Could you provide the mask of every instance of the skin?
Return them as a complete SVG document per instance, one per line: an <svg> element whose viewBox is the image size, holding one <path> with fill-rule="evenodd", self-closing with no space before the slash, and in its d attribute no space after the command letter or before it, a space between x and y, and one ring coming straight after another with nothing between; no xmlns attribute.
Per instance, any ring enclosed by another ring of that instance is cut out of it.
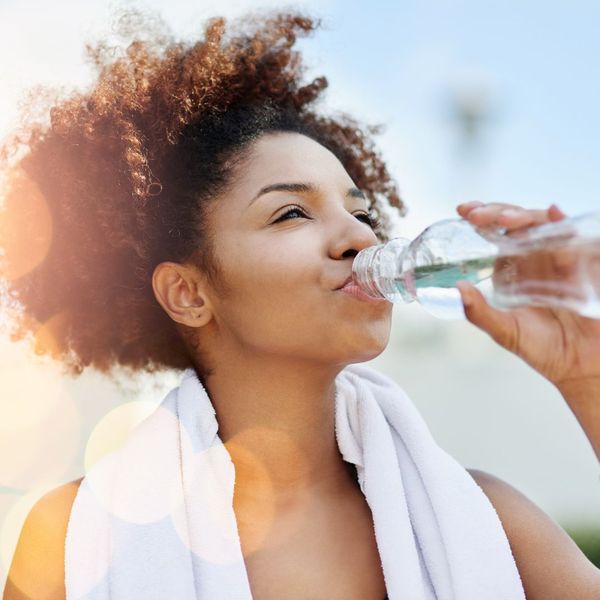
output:
<svg viewBox="0 0 600 600"><path fill-rule="evenodd" d="M254 598L262 600L274 598L383 599L384 585L368 506L336 445L334 429L333 383L336 375L348 364L370 360L384 351L390 335L391 303L365 303L336 290L350 273L355 253L378 242L373 232L358 216L368 208L365 200L347 194L354 184L337 159L318 143L297 134L270 134L258 140L211 216L222 274L216 289L192 266L164 262L155 269L152 284L157 299L173 320L196 333L199 355L215 372L205 383L217 414L219 434L230 453L236 469L235 512ZM467 319L509 350L519 355L559 388L596 449L600 396L599 349L597 324L559 310L523 308L497 312L468 284L460 284ZM528 599L590 599L599 597L600 571L587 560L567 534L549 517L515 488L486 472L470 469L469 473L487 495L503 523ZM77 489L78 481L59 487L40 499L27 517L13 558L4 600L64 598L64 543L68 517ZM473 203L457 207L460 215L477 225L501 224L511 230L565 217L555 206L546 211L531 211L510 205ZM308 192L273 191L250 203L264 186L279 183L310 183L315 189ZM294 212L286 222L274 223L293 203L305 209L306 217Z"/></svg>

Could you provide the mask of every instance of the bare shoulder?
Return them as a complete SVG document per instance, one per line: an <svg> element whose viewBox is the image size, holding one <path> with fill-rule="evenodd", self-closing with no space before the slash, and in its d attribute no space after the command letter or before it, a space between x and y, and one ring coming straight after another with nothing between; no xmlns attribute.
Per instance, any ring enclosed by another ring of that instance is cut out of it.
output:
<svg viewBox="0 0 600 600"><path fill-rule="evenodd" d="M68 521L73 503L81 482L80 478L55 488L40 498L31 509L24 522L11 564L2 600L26 600L34 598L38 600L50 599L61 600L65 598L64 575L64 548Z"/></svg>
<svg viewBox="0 0 600 600"><path fill-rule="evenodd" d="M475 469L467 470L487 496L494 507L503 525L523 583L528 600L562 600L566 598L581 600L600 599L600 569L591 563L565 531L550 517L518 490L501 479L486 472Z"/></svg>

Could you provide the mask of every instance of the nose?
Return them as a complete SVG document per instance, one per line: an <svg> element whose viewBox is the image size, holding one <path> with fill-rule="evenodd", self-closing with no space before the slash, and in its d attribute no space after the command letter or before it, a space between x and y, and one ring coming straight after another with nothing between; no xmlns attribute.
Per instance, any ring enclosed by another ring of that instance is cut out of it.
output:
<svg viewBox="0 0 600 600"><path fill-rule="evenodd" d="M344 210L345 215L338 220L339 224L331 238L330 251L331 258L339 259L356 256L363 249L380 243L374 231L364 220L360 220L354 215Z"/></svg>

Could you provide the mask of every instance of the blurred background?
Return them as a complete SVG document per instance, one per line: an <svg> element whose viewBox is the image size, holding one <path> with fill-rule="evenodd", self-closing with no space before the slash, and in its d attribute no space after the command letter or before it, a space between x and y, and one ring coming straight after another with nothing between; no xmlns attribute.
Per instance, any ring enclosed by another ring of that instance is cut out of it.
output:
<svg viewBox="0 0 600 600"><path fill-rule="evenodd" d="M182 38L194 37L207 17L219 14L232 16L260 7L301 8L323 19L323 27L313 38L299 42L310 68L307 76L325 74L330 82L325 107L347 111L363 121L387 125L378 141L410 212L397 226L396 234L412 238L435 220L455 216L455 205L471 200L512 203L544 209L554 202L571 215L600 208L600 36L600 5L593 1L572 0L568 2L447 0L370 1L368 5L337 0L307 0L288 5L274 2L180 0L135 2L160 12ZM396 380L414 400L440 445L466 467L487 470L516 486L571 533L578 543L600 564L600 468L592 450L571 412L553 386L466 321L439 321L417 306L395 306L392 336L386 351L370 363ZM58 366L36 356L30 345L0 338L0 581L4 581L22 523L33 503L50 488L82 476L92 463L121 442L133 426L146 416L178 381L177 374L111 383L91 371L74 380L60 375ZM84 62L84 42L110 32L112 9L128 2L0 0L0 137L6 135L15 124L25 89L42 84L83 88L91 76Z"/></svg>

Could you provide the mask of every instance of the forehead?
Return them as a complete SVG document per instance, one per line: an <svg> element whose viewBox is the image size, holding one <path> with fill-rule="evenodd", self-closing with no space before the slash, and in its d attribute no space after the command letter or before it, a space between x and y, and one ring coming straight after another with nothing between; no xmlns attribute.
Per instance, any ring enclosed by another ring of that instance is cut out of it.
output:
<svg viewBox="0 0 600 600"><path fill-rule="evenodd" d="M269 183L292 180L324 185L328 183L341 185L352 184L352 180L336 156L329 150L314 140L302 134L285 132L276 132L263 135L253 145L236 179L245 186L258 189Z"/></svg>

